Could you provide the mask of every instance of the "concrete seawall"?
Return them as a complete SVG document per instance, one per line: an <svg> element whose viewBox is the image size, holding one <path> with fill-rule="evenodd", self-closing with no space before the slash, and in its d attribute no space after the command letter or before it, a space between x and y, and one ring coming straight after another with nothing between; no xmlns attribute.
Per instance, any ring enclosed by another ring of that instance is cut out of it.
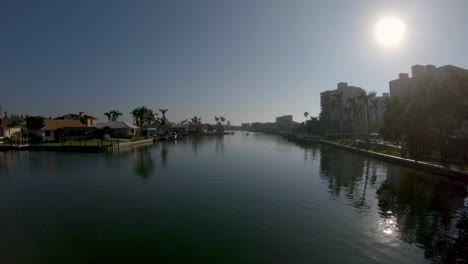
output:
<svg viewBox="0 0 468 264"><path fill-rule="evenodd" d="M334 143L329 141L321 140L320 142L324 144L333 146L375 158L414 168L419 169L433 173L441 174L445 176L466 182L468 182L468 171L459 170L431 164L424 162L417 161L389 155L379 153L356 148L342 145Z"/></svg>
<svg viewBox="0 0 468 264"><path fill-rule="evenodd" d="M147 139L143 140L134 142L130 142L120 143L118 147L116 145L114 148L114 152L117 149L122 149L126 148L135 147L137 146L150 144L154 142L154 139Z"/></svg>
<svg viewBox="0 0 468 264"><path fill-rule="evenodd" d="M154 141L154 139L146 139L141 141L131 142L126 142L117 144L102 146L66 146L68 145L60 146L43 146L39 145L30 147L31 150L48 151L74 152L91 152L89 153L106 152L118 151L121 149L126 149L143 145L152 144Z"/></svg>

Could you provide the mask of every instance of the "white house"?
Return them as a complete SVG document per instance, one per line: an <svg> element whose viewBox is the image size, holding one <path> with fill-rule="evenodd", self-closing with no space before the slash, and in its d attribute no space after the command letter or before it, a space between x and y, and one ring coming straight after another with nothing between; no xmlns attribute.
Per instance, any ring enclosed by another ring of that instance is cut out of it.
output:
<svg viewBox="0 0 468 264"><path fill-rule="evenodd" d="M125 121L110 121L112 122L104 123L98 123L93 126L94 127L98 129L102 129L106 127L109 127L116 134L121 134L127 136L135 136L140 128L137 126L129 123Z"/></svg>

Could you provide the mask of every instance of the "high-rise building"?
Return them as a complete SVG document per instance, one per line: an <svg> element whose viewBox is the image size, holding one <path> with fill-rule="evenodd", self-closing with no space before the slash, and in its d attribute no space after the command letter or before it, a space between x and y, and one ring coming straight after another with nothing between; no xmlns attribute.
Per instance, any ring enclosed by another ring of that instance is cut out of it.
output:
<svg viewBox="0 0 468 264"><path fill-rule="evenodd" d="M242 129L245 130L249 130L251 128L251 124L249 123L242 123L241 126Z"/></svg>
<svg viewBox="0 0 468 264"><path fill-rule="evenodd" d="M389 82L390 96L395 97L407 98L415 93L415 81L424 78L431 77L438 80L444 79L454 74L464 73L468 73L468 70L458 67L452 65L448 65L439 67L432 65L415 65L411 67L412 73L412 77L405 73L400 73L398 79Z"/></svg>
<svg viewBox="0 0 468 264"><path fill-rule="evenodd" d="M335 132L339 131L338 130L339 117L339 110L335 107L333 107L333 102L338 94L342 94L341 100L344 105L349 98L359 96L360 94L365 93L365 90L360 87L352 86L348 86L347 82L341 82L337 84L337 89L333 90L326 91L321 93L321 111L320 118L329 128ZM344 115L344 111L342 108L342 115Z"/></svg>
<svg viewBox="0 0 468 264"><path fill-rule="evenodd" d="M286 116L276 117L276 128L280 131L288 131L292 128L293 120L293 116L291 115L284 115Z"/></svg>

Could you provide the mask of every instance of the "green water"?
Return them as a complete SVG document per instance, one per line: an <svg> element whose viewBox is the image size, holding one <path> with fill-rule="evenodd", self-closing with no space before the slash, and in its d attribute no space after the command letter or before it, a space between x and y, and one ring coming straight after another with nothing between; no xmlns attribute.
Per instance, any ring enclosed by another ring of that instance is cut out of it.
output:
<svg viewBox="0 0 468 264"><path fill-rule="evenodd" d="M219 137L188 138L178 141L145 146L118 153L94 154L44 152L16 152L0 153L0 263L171 263L186 262L221 263L225 262L256 263L452 263L467 256L467 186L463 183L379 161L324 145L300 146L271 135L237 132L233 135Z"/></svg>

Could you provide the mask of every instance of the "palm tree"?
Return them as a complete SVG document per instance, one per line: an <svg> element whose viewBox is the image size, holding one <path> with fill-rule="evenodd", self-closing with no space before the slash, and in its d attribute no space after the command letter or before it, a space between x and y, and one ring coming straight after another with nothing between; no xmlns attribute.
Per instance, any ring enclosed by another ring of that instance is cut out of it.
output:
<svg viewBox="0 0 468 264"><path fill-rule="evenodd" d="M226 120L223 116L219 117L215 116L216 126L217 133L221 133L220 134L224 132L223 125L223 124Z"/></svg>
<svg viewBox="0 0 468 264"><path fill-rule="evenodd" d="M337 93L339 94L334 94L332 95L333 97L331 104L332 108L338 110L339 119L340 123L340 131L341 141L343 141L343 114L344 104L342 96L343 96L343 93Z"/></svg>
<svg viewBox="0 0 468 264"><path fill-rule="evenodd" d="M372 109L375 117L375 121L378 129L378 128L380 124L379 115L379 110L381 106L382 108L382 104L381 102L378 98L374 97L375 98L372 98L370 102L371 104L370 108Z"/></svg>
<svg viewBox="0 0 468 264"><path fill-rule="evenodd" d="M165 115L168 110L169 109L160 109L158 110L162 113L163 117L161 117L165 120L167 120L165 116Z"/></svg>
<svg viewBox="0 0 468 264"><path fill-rule="evenodd" d="M164 134L166 130L166 128L168 121L165 115L168 110L169 109L159 109L159 110L162 114L162 118L158 118L158 127Z"/></svg>
<svg viewBox="0 0 468 264"><path fill-rule="evenodd" d="M111 111L110 112L111 116L111 120L113 121L117 121L119 118L119 117L123 115L122 113L117 110L113 110Z"/></svg>
<svg viewBox="0 0 468 264"><path fill-rule="evenodd" d="M188 121L189 127L189 131L192 132L199 133L201 129L201 117L194 116Z"/></svg>
<svg viewBox="0 0 468 264"><path fill-rule="evenodd" d="M156 117L157 113L154 113L153 110L149 109L147 109L144 114L143 119L143 124L146 124L147 130L147 135L149 138L149 127L155 120L156 122Z"/></svg>
<svg viewBox="0 0 468 264"><path fill-rule="evenodd" d="M142 106L134 109L131 113L134 119L134 123L135 125L140 127L142 124L143 119L145 111L147 108L143 106Z"/></svg>
<svg viewBox="0 0 468 264"><path fill-rule="evenodd" d="M370 121L370 102L374 97L375 99L376 93L374 92L367 92L369 93L362 92L358 97L361 102L363 106L365 111L366 121L366 142L369 143L369 135L370 127L369 129Z"/></svg>
<svg viewBox="0 0 468 264"><path fill-rule="evenodd" d="M108 122L109 124L112 116L112 113L110 112L105 112L104 115L108 118Z"/></svg>
<svg viewBox="0 0 468 264"><path fill-rule="evenodd" d="M135 125L140 127L146 125L149 132L149 126L151 123L155 121L155 115L156 115L152 110L145 107L146 106L142 106L134 109L131 113L134 119L134 123Z"/></svg>
<svg viewBox="0 0 468 264"><path fill-rule="evenodd" d="M304 115L306 119L306 121L309 115L310 114L306 111L305 113L304 111Z"/></svg>
<svg viewBox="0 0 468 264"><path fill-rule="evenodd" d="M355 136L357 121L357 119L361 111L361 105L359 102L357 97L351 97L347 99L346 104L347 105L345 110L346 114L351 116L353 140L353 144L355 141Z"/></svg>

